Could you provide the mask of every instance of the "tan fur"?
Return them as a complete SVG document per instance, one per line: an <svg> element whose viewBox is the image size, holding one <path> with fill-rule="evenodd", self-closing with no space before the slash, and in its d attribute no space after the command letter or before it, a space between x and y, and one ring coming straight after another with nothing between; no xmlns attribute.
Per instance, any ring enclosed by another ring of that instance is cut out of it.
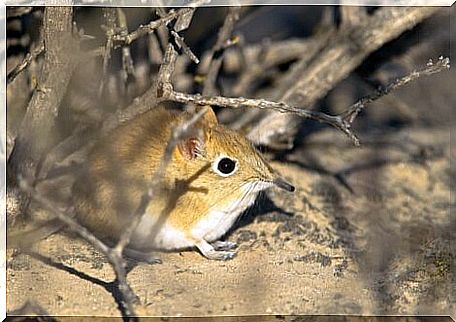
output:
<svg viewBox="0 0 456 322"><path fill-rule="evenodd" d="M162 107L157 107L116 129L109 135L98 143L90 154L87 166L83 169L73 189L73 199L79 221L100 236L107 239L116 240L131 221L132 215L139 203L140 199L158 166L174 125L189 117L189 115L167 110ZM153 196L152 201L147 209L147 216L160 217L163 222L187 234L209 211L220 209L244 196L241 187L246 183L259 181L272 182L276 176L271 168L247 139L235 132L218 124L214 112L210 109L198 126L204 133L203 154L190 160L179 149L175 149L170 163L166 170L164 183L157 195ZM239 164L237 172L228 177L223 177L214 172L211 168L213 161L221 154L237 159Z"/></svg>

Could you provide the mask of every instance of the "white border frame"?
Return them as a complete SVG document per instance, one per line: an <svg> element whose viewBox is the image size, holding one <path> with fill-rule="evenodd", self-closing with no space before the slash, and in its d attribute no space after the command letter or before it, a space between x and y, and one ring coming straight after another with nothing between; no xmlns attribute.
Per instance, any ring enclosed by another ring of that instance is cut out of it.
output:
<svg viewBox="0 0 456 322"><path fill-rule="evenodd" d="M68 5L68 0L0 0L0 68L1 66L0 77L1 81L4 85L0 90L0 99L1 103L0 110L0 144L0 208L3 212L0 218L0 272L0 317L3 321L6 317L6 138L6 24L6 6L49 6ZM373 6L452 6L456 1L450 0L341 0L337 1L331 0L213 0L208 4L203 4L202 6L264 5L340 5ZM161 0L71 0L73 6L98 6L135 7L160 6ZM185 0L166 0L166 7L177 7L188 6L191 1Z"/></svg>

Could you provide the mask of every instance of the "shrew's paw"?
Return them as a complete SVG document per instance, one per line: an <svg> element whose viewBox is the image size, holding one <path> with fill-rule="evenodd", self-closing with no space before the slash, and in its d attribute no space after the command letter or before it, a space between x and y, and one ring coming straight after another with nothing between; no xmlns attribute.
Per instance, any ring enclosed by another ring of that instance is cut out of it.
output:
<svg viewBox="0 0 456 322"><path fill-rule="evenodd" d="M236 255L236 252L232 251L218 251L214 249L214 250L211 251L204 254L203 255L207 258L213 260L215 260L224 261L233 259Z"/></svg>
<svg viewBox="0 0 456 322"><path fill-rule="evenodd" d="M195 245L202 254L205 257L212 260L223 260L221 261L229 260L235 257L236 255L236 251L219 250L215 248L215 247L204 240L200 240L195 243ZM227 242L229 243L227 244L222 243L221 245L227 247L227 246L231 246L232 247L234 243ZM219 245L216 246L220 246L220 244Z"/></svg>
<svg viewBox="0 0 456 322"><path fill-rule="evenodd" d="M228 241L217 241L211 244L214 249L220 251L227 251L232 250L237 248L238 246L236 243Z"/></svg>

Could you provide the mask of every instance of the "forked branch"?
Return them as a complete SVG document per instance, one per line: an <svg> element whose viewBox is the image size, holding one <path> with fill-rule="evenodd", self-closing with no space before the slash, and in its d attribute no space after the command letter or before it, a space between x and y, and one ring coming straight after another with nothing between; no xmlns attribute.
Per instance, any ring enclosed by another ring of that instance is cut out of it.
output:
<svg viewBox="0 0 456 322"><path fill-rule="evenodd" d="M199 94L190 94L174 91L169 83L162 88L166 89L163 96L167 99L186 104L191 103L201 105L210 105L231 108L254 108L272 110L283 113L287 113L314 120L331 125L346 134L353 142L357 147L360 143L356 135L352 131L351 126L356 117L368 104L424 75L430 75L437 73L450 67L450 59L441 57L436 63L430 62L423 68L398 79L387 85L379 88L376 92L368 96L362 98L357 102L351 106L344 112L338 115L331 115L321 112L309 110L281 102L276 102L263 99L257 99L237 97L209 96L203 96Z"/></svg>

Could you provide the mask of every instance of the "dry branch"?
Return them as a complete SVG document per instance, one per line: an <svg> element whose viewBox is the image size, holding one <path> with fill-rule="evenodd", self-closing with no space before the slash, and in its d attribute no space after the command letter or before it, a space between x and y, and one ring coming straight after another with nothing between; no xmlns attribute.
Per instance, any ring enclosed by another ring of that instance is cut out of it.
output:
<svg viewBox="0 0 456 322"><path fill-rule="evenodd" d="M122 45L126 45L130 44L137 39L150 33L162 26L166 26L172 21L177 18L180 18L178 26L180 27L175 29L178 32L188 28L190 22L193 16L193 13L196 7L209 3L211 1L205 0L197 0L188 4L185 8L177 10L172 10L167 14L159 19L152 21L146 25L141 25L134 31L130 33L126 34L119 33L113 36L113 40L118 43Z"/></svg>
<svg viewBox="0 0 456 322"><path fill-rule="evenodd" d="M163 91L163 86L171 83L171 79L178 54L170 42L165 53L163 61L160 67L158 75L153 86L139 98L135 99L135 101L126 108L118 111L106 119L102 126L102 132L103 134L107 133L121 123L134 118L136 116L143 113L153 107L158 103ZM179 15L182 15L191 20L192 16L186 15L185 9L179 10ZM189 21L185 23L189 25Z"/></svg>
<svg viewBox="0 0 456 322"><path fill-rule="evenodd" d="M172 29L170 31L174 41L177 45L178 49L180 49L188 56L190 60L197 64L199 63L199 59L197 57L192 51L189 46L185 43L184 39L179 33Z"/></svg>
<svg viewBox="0 0 456 322"><path fill-rule="evenodd" d="M342 28L331 37L330 41L326 42L324 47L309 60L297 62L289 73L280 82L280 86L271 98L276 101L282 101L291 105L309 107L322 97L361 63L369 54L436 12L439 8L431 7L386 7L377 10L372 16L368 16L363 22L356 26L349 28ZM290 115L271 112L264 115L259 123L254 124L247 137L260 144L267 145L273 144L277 136L285 136L292 139L297 131L300 120Z"/></svg>
<svg viewBox="0 0 456 322"><path fill-rule="evenodd" d="M345 111L341 115L343 119L347 122L351 124L362 109L366 108L366 105L372 102L409 83L417 79L422 76L426 76L434 74L450 68L450 59L448 58L439 57L436 63L431 58L428 62L426 66L394 81L391 83L383 87L379 87L374 93L364 97L359 100Z"/></svg>
<svg viewBox="0 0 456 322"><path fill-rule="evenodd" d="M113 35L113 40L121 45L128 45L139 38L148 34L159 28L161 26L165 26L178 17L184 14L188 11L193 10L190 8L179 10L172 10L165 16L157 20L152 20L149 24L140 26L134 31L128 34L124 34L120 33Z"/></svg>
<svg viewBox="0 0 456 322"><path fill-rule="evenodd" d="M374 93L361 99L356 103L351 106L344 112L338 115L329 115L321 112L308 110L281 102L270 101L263 99L253 99L238 97L228 97L216 96L208 97L197 94L188 94L174 91L171 84L168 84L167 89L164 93L165 98L178 102L187 104L189 103L201 105L210 105L231 108L252 108L272 110L284 114L291 114L328 124L340 130L344 133L352 140L355 145L359 145L359 140L351 130L351 126L356 117L359 113L366 105L422 76L435 74L450 67L448 58L441 57L436 63L429 61L427 65L423 68L398 79L384 87L381 87Z"/></svg>
<svg viewBox="0 0 456 322"><path fill-rule="evenodd" d="M45 7L42 35L45 47L45 53L43 67L38 81L38 85L32 97L19 129L17 138L8 163L8 191L14 189L18 175L21 174L28 178L34 178L39 161L44 153L52 145L55 135L53 135L54 123L74 69L78 63L79 38L74 36L72 16L73 12L72 7ZM27 198L22 199L26 202Z"/></svg>
<svg viewBox="0 0 456 322"><path fill-rule="evenodd" d="M115 9L111 8L103 8L103 16L105 21L106 35L106 42L103 55L102 76L99 89L99 97L101 97L103 93L106 80L109 62L111 58L111 52L113 48L113 41L114 31L116 24L116 13Z"/></svg>
<svg viewBox="0 0 456 322"><path fill-rule="evenodd" d="M40 42L36 49L26 55L22 62L19 64L12 70L8 73L7 78L7 84L9 84L14 81L14 80L22 71L26 69L29 64L44 52L45 48L44 43Z"/></svg>
<svg viewBox="0 0 456 322"><path fill-rule="evenodd" d="M133 62L130 49L129 44L122 44L122 67L123 67L122 71L124 86L127 87L127 82L129 75L134 76L134 69ZM117 8L116 12L117 14L117 21L121 35L128 35L128 29L126 16L122 8Z"/></svg>
<svg viewBox="0 0 456 322"><path fill-rule="evenodd" d="M269 45L267 49L263 51L262 59L259 59L261 55L261 47L255 58L250 58L247 51L246 53L249 63L247 64L245 72L241 74L241 76L233 89L233 94L236 96L240 95L243 91L249 90L251 83L260 77L264 77L265 71L271 70L276 65L293 60L298 59L301 64L308 64L314 56L318 54L327 43L333 33L332 28L325 31L308 40L297 40L278 42ZM278 96L273 94L271 97Z"/></svg>
<svg viewBox="0 0 456 322"><path fill-rule="evenodd" d="M208 70L205 76L203 91L203 95L211 95L215 94L215 87L216 79L222 64L224 50L227 46L227 42L229 42L235 24L239 19L241 7L230 7L228 13L226 17L223 25L218 33L217 40L215 44L209 53L210 57L210 61Z"/></svg>

